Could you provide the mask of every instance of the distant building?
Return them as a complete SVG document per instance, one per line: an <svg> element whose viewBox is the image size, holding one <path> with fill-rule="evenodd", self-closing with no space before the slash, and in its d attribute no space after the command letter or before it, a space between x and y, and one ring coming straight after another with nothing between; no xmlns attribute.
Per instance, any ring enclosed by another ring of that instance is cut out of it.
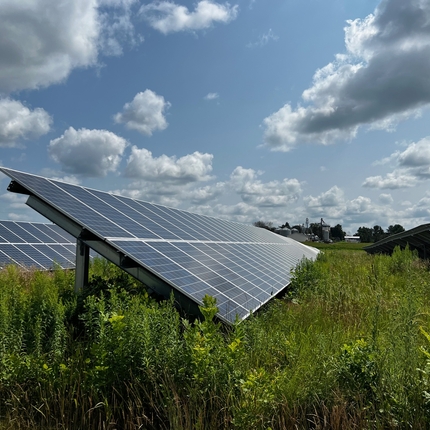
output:
<svg viewBox="0 0 430 430"><path fill-rule="evenodd" d="M330 240L329 235L330 237L330 225L324 222L323 218L321 218L321 224L322 236L322 240L325 242L329 242Z"/></svg>
<svg viewBox="0 0 430 430"><path fill-rule="evenodd" d="M309 240L309 236L299 232L295 232L297 233L292 233L289 237L289 238L299 242L303 243Z"/></svg>
<svg viewBox="0 0 430 430"><path fill-rule="evenodd" d="M275 229L275 233L279 234L283 236L288 237L302 243L307 241L309 240L309 236L299 232L299 230L295 228L291 229L285 227L283 228L279 228Z"/></svg>
<svg viewBox="0 0 430 430"><path fill-rule="evenodd" d="M281 235L286 236L286 237L291 235L291 229L284 227L285 228L281 228L275 229L275 232Z"/></svg>
<svg viewBox="0 0 430 430"><path fill-rule="evenodd" d="M360 243L361 241L360 236L345 236L345 242L356 243Z"/></svg>

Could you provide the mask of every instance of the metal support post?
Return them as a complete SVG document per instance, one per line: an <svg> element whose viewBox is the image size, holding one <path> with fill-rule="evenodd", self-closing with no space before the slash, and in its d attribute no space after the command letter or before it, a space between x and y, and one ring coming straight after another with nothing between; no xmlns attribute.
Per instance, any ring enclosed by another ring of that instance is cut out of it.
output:
<svg viewBox="0 0 430 430"><path fill-rule="evenodd" d="M76 248L76 258L75 281L75 291L76 293L83 289L88 284L89 260L89 248L82 240L78 238Z"/></svg>

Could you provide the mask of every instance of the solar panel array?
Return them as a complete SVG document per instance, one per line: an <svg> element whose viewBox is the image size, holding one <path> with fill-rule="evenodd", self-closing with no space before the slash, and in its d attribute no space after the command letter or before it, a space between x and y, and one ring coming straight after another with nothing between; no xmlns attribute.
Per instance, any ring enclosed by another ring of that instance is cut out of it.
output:
<svg viewBox="0 0 430 430"><path fill-rule="evenodd" d="M303 257L314 259L318 251L295 241L262 229L124 197L61 182L8 169L1 168L2 171L27 190L143 267L197 304L202 304L203 297L207 294L216 298L219 309L218 317L227 322L233 322L236 317L243 319L287 286L290 281L290 271Z"/></svg>
<svg viewBox="0 0 430 430"><path fill-rule="evenodd" d="M75 264L76 242L75 238L56 225L50 224L10 221L0 221L0 270L9 264L15 264L21 267L27 268L32 267L42 270L48 270L54 268L54 263L61 268L74 268Z"/></svg>
<svg viewBox="0 0 430 430"><path fill-rule="evenodd" d="M363 248L366 251L371 254L379 253L392 254L395 248L398 247L405 249L407 245L411 250L416 250L421 259L428 259L430 255L430 224L424 224L409 230L389 236Z"/></svg>

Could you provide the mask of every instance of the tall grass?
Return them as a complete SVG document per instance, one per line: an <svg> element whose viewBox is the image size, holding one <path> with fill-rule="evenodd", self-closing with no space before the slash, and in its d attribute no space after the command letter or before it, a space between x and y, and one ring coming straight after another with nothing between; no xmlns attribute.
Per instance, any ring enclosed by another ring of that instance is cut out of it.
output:
<svg viewBox="0 0 430 430"><path fill-rule="evenodd" d="M190 323L177 313L173 299L158 303L148 295L143 286L103 260L92 263L90 285L80 296L73 293L73 273L57 270L52 273L23 272L12 265L0 273L0 428L13 430L23 428L48 429L267 429L313 428L324 429L366 428L428 428L430 389L430 287L428 265L409 250L396 250L392 257L345 251L325 252L314 262L302 261L294 272L288 295L284 299L272 301L256 315L228 329L215 322L216 303L208 296L202 308L203 320Z"/></svg>

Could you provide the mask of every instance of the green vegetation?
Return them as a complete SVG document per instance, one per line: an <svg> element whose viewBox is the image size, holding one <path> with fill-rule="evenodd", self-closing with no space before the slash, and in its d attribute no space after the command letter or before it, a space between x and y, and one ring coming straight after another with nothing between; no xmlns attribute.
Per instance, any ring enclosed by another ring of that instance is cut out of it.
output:
<svg viewBox="0 0 430 430"><path fill-rule="evenodd" d="M364 247L369 245L372 243L363 243L341 242L325 243L321 242L305 242L306 245L311 246L317 248L321 250L340 251L358 251L363 250Z"/></svg>
<svg viewBox="0 0 430 430"><path fill-rule="evenodd" d="M427 263L419 260L413 252L396 250L392 257L355 252L325 250L316 262L302 261L298 267L286 298L272 301L260 312L232 328L226 328L213 321L217 303L207 296L202 311L205 320L190 323L179 316L172 300L158 303L148 296L142 286L101 259L91 267L91 285L85 293L77 296L73 293L73 272L56 271L52 273L22 272L12 266L0 273L0 429L7 429L239 429L350 429L427 428L430 409L430 283Z"/></svg>

